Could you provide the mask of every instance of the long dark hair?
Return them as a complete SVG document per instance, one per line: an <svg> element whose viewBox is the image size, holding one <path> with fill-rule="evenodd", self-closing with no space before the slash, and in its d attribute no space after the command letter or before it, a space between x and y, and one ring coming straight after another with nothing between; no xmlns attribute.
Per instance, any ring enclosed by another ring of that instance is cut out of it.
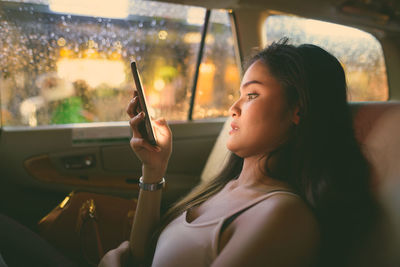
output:
<svg viewBox="0 0 400 267"><path fill-rule="evenodd" d="M363 155L354 135L352 119L347 101L345 73L339 61L329 53L318 46L307 44L297 46L289 45L286 39L272 44L252 57L248 62L247 67L259 60L268 67L271 73L281 84L284 89L290 106L298 105L300 120L293 130L287 142L268 155L264 170L268 175L285 182L305 200L314 211L320 224L322 241L320 264L324 266L343 266L347 258L354 252L351 248L357 246L356 242L364 235L376 216L374 203L369 186L369 164ZM165 226L184 211L203 202L220 191L231 179L236 179L242 170L243 159L232 153L228 162L220 175L208 182L200 185L167 212L157 233L156 238Z"/></svg>

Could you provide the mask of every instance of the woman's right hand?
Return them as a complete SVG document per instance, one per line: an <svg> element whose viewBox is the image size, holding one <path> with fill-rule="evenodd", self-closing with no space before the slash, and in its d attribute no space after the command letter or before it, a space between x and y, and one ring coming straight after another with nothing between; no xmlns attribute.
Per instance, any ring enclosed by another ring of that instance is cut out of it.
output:
<svg viewBox="0 0 400 267"><path fill-rule="evenodd" d="M172 150L172 136L170 128L169 128L165 119L161 119L154 121L154 132L157 142L157 146L153 146L146 140L142 136L139 131L138 126L144 119L144 112L138 112L138 98L136 90L134 96L128 105L127 112L130 118L129 122L133 134L129 144L143 164L142 172L144 181L148 183L158 182L163 177L165 173Z"/></svg>
<svg viewBox="0 0 400 267"><path fill-rule="evenodd" d="M120 244L118 248L109 251L105 254L99 263L98 267L116 267L127 266L126 262L128 262L130 250L129 252L129 241L124 241L124 242Z"/></svg>

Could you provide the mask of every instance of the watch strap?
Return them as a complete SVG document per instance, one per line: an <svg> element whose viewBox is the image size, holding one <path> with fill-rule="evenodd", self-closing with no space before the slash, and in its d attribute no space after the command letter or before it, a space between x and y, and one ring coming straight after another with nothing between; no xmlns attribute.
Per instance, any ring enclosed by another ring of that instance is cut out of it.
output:
<svg viewBox="0 0 400 267"><path fill-rule="evenodd" d="M143 181L143 177L140 177L139 180L139 188L146 191L156 191L162 189L165 185L165 179L164 177L159 181L161 182L155 183L144 183Z"/></svg>

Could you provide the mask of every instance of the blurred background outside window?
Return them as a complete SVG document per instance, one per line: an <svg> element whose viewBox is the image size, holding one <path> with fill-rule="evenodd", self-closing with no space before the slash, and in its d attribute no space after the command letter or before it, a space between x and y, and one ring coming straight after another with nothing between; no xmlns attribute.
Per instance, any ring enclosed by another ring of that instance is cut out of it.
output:
<svg viewBox="0 0 400 267"><path fill-rule="evenodd" d="M199 76L197 84L196 93L193 116L194 119L198 119L225 116L229 116L228 111L233 102L239 97L240 77L240 72L236 61L234 45L234 38L232 34L228 13L225 11L211 11L210 20L205 41L205 47L199 71Z"/></svg>
<svg viewBox="0 0 400 267"><path fill-rule="evenodd" d="M353 102L360 101L386 101L388 98L388 86L385 63L382 48L378 40L372 35L363 31L354 28L326 22L285 15L271 15L266 20L265 24L266 40L267 45L284 37L288 37L291 44L297 45L305 43L311 43L320 46L338 58L344 68L346 74L348 89L348 100Z"/></svg>
<svg viewBox="0 0 400 267"><path fill-rule="evenodd" d="M77 123L127 121L125 109L134 89L134 85L129 65L131 60L137 61L153 116L175 121L187 121L197 59L200 47L201 34L206 12L204 8L139 0L118 0L110 1L88 0L40 0L4 1L0 2L0 61L1 65L0 80L1 117L3 126L32 126ZM292 44L313 43L321 46L339 58L346 72L348 83L350 101L383 101L388 99L388 90L386 72L382 49L375 37L357 29L325 22L284 15L270 15L265 22L266 45L287 36ZM198 119L227 116L229 107L238 96L240 76L228 12L224 10L212 10L199 71L192 117Z"/></svg>
<svg viewBox="0 0 400 267"><path fill-rule="evenodd" d="M196 62L199 51L201 35L206 9L196 7L147 1L131 0L96 1L92 0L26 0L22 1L0 1L0 63L2 67L0 75L0 86L2 126L31 126L93 122L127 121L125 110L134 88L130 67L130 60L137 61L153 116L178 121L187 120ZM199 91L193 117L202 118L224 116L228 107L233 101L232 92L239 90L239 72L235 61L232 36L227 11L216 10L211 12L211 19L198 83Z"/></svg>

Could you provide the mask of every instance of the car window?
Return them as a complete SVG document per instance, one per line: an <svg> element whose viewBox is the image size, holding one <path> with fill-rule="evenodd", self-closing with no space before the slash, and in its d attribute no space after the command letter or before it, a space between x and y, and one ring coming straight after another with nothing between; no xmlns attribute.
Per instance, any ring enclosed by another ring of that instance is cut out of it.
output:
<svg viewBox="0 0 400 267"><path fill-rule="evenodd" d="M240 77L238 65L236 58L234 46L234 37L232 33L229 17L227 12L222 10L213 10L210 15L210 20L205 41L205 46L204 53L199 70L199 76L197 84L193 115L193 119L201 119L215 117L227 116L229 108L238 96L240 84Z"/></svg>
<svg viewBox="0 0 400 267"><path fill-rule="evenodd" d="M386 70L382 48L378 40L372 35L358 29L341 25L320 21L285 15L270 15L265 22L265 35L267 44L277 41L283 37L288 37L292 44L312 43L322 47L338 58L345 70L348 86L348 97L349 101L384 101L388 99L388 86Z"/></svg>
<svg viewBox="0 0 400 267"><path fill-rule="evenodd" d="M134 87L129 64L131 60L136 60L141 74L148 102L152 107L152 114L157 117L162 116L169 120L187 120L194 79L195 68L200 46L200 37L206 12L205 8L148 1L130 0L99 1L89 0L27 0L23 1L1 1L0 18L1 37L0 42L0 62L2 66L0 82L2 126L32 126L77 123L123 121L127 120L125 109ZM237 75L232 57L233 45L226 12L217 10L212 12L207 42L204 55L205 64L228 56L219 67L225 75ZM239 77L219 79L214 85L229 91ZM219 109L219 113L203 112L200 118L220 116L226 104L216 97L218 105L203 107ZM227 52L219 57L213 56L223 45L231 45ZM205 80L202 70L199 81L200 86ZM203 64L200 69L205 70L208 66ZM197 103L203 103L200 96Z"/></svg>

